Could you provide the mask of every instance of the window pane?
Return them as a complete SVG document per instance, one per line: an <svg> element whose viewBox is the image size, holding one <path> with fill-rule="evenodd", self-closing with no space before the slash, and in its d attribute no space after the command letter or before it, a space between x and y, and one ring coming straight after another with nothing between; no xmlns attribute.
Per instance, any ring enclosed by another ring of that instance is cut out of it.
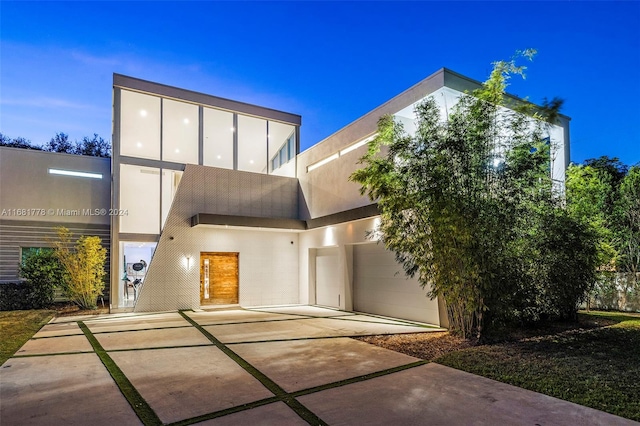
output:
<svg viewBox="0 0 640 426"><path fill-rule="evenodd" d="M198 106L182 102L175 101L163 98L162 147L163 160L187 164L198 164Z"/></svg>
<svg viewBox="0 0 640 426"><path fill-rule="evenodd" d="M120 216L120 233L160 234L160 172L159 168L153 168L121 164L120 169L120 210L126 210L128 214Z"/></svg>
<svg viewBox="0 0 640 426"><path fill-rule="evenodd" d="M267 143L266 120L240 115L238 115L238 170L255 172L260 173L267 173Z"/></svg>
<svg viewBox="0 0 640 426"><path fill-rule="evenodd" d="M293 159L296 155L295 151L296 147L295 148L296 142L295 137L295 133L292 133L288 140L289 159Z"/></svg>
<svg viewBox="0 0 640 426"><path fill-rule="evenodd" d="M288 150L288 140L295 130L294 126L277 122L269 121L269 158L272 159L279 156L279 167L283 166L294 156L290 156Z"/></svg>
<svg viewBox="0 0 640 426"><path fill-rule="evenodd" d="M183 173L182 171L178 171L166 169L162 169L162 226L164 227L174 198Z"/></svg>
<svg viewBox="0 0 640 426"><path fill-rule="evenodd" d="M120 151L121 155L160 160L160 98L138 93L122 90L120 110L121 114L120 145Z"/></svg>
<svg viewBox="0 0 640 426"><path fill-rule="evenodd" d="M233 122L233 113L209 108L204 108L204 127L203 131L204 135L204 165L229 169L233 169L233 139L234 135Z"/></svg>

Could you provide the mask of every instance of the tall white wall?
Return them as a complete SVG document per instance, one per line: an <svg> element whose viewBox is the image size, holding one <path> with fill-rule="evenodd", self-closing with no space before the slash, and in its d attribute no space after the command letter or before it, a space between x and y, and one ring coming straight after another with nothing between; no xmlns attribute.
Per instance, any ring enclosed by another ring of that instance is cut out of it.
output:
<svg viewBox="0 0 640 426"><path fill-rule="evenodd" d="M298 233L285 231L281 232L248 228L232 229L223 227L191 226L190 218L197 213L234 214L259 217L294 217L297 210L297 184L296 179L211 168L211 167L187 165L153 258L148 267L146 278L135 307L136 312L200 308L200 252L239 252L239 304L249 306L298 303Z"/></svg>

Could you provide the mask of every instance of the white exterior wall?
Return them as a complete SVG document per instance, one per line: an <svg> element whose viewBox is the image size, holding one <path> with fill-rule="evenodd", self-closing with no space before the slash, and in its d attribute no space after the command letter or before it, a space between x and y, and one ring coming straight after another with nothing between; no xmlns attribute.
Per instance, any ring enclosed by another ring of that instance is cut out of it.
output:
<svg viewBox="0 0 640 426"><path fill-rule="evenodd" d="M291 304L298 303L298 237L297 233L229 229L199 226L194 228L185 228L179 236L158 248L150 267L148 281L143 288L136 306L136 312L200 308L200 252L239 252L239 305L244 306Z"/></svg>
<svg viewBox="0 0 640 426"><path fill-rule="evenodd" d="M379 222L379 216L366 219L320 228L304 232L299 235L299 303L306 304L316 304L316 255L318 250L335 246L338 256L336 264L338 270L329 272L338 279L340 301L339 308L345 310L353 310L353 246L359 244L371 244L373 240L366 237L368 231L374 230ZM424 303L433 313L430 317L430 322L440 326L438 301L425 298ZM402 265L395 265L393 273L397 271L402 272ZM412 280L418 286L417 280Z"/></svg>

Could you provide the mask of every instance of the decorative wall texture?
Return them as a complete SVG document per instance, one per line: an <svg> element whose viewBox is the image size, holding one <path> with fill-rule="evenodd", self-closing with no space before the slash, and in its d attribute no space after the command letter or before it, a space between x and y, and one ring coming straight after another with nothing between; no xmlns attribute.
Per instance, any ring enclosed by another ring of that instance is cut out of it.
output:
<svg viewBox="0 0 640 426"><path fill-rule="evenodd" d="M206 213L243 216L296 218L298 210L298 184L297 179L192 165L187 165L178 189L135 308L136 312L200 308L199 291L200 282L199 271L200 252L239 252L239 301L241 305L266 305L298 303L298 233L248 229L226 229L222 227L191 227L190 218L197 213Z"/></svg>

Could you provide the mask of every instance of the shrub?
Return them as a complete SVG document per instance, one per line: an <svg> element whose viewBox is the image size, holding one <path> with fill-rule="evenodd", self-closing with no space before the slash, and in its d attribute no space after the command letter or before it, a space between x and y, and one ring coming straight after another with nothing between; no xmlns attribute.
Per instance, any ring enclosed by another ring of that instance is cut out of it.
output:
<svg viewBox="0 0 640 426"><path fill-rule="evenodd" d="M55 291L56 287L64 287L66 279L66 274L65 270L52 249L43 248L31 251L25 257L20 267L20 275L27 280L25 287L25 300L30 309L39 309L50 305L54 302Z"/></svg>
<svg viewBox="0 0 640 426"><path fill-rule="evenodd" d="M25 281L15 282L11 282L0 284L0 311L24 310L32 308L28 304L29 295L31 291L31 286Z"/></svg>

